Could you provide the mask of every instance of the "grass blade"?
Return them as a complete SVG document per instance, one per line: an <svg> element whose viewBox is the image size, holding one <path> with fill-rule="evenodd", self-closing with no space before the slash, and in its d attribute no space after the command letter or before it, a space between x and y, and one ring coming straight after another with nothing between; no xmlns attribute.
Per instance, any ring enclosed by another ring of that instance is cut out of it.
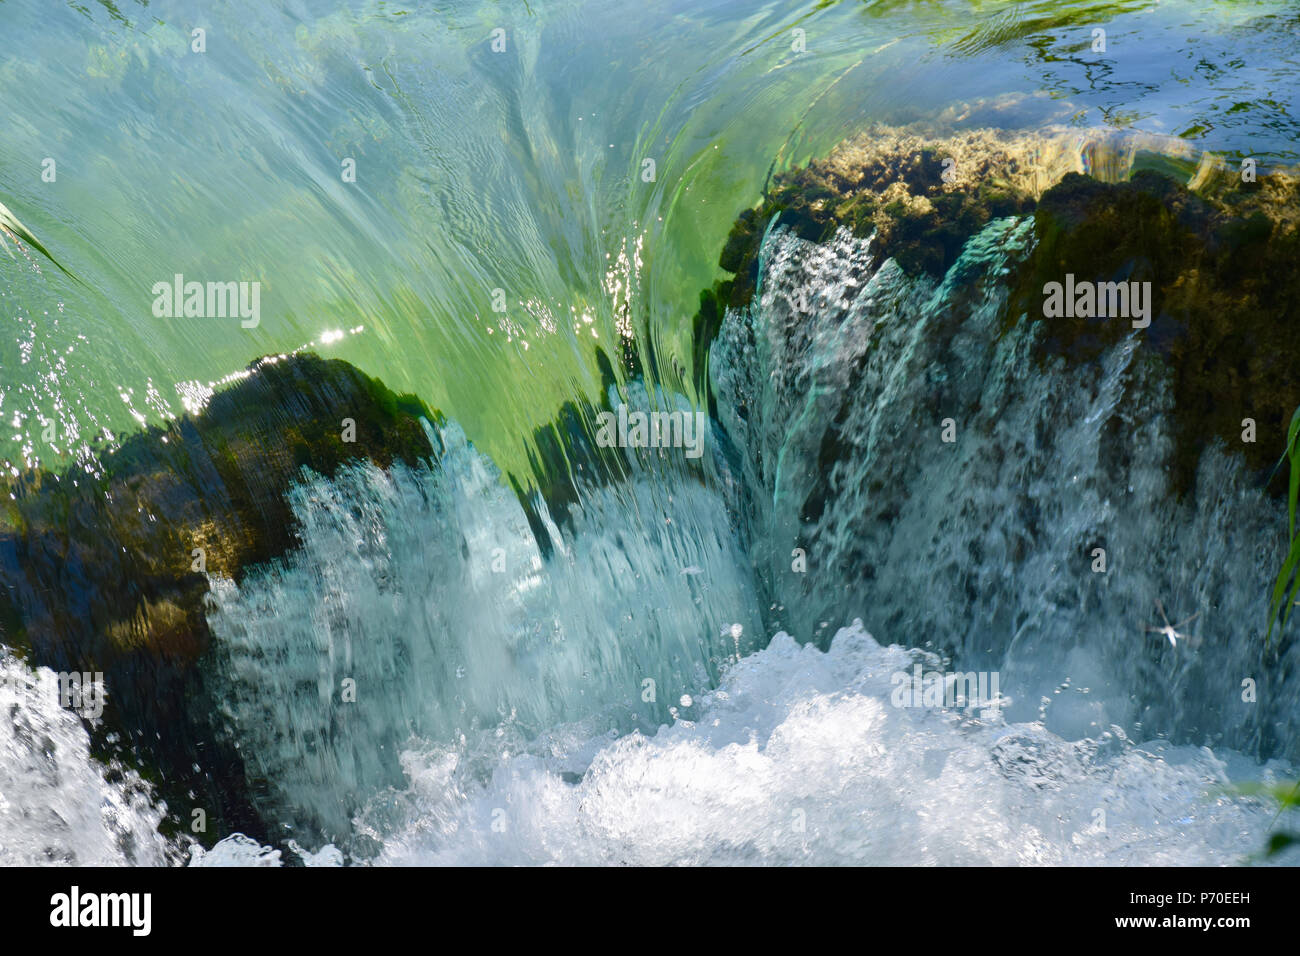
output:
<svg viewBox="0 0 1300 956"><path fill-rule="evenodd" d="M31 232L13 214L4 204L0 202L0 229L15 239L30 246L46 258L65 274L74 279L78 278L62 265Z"/></svg>

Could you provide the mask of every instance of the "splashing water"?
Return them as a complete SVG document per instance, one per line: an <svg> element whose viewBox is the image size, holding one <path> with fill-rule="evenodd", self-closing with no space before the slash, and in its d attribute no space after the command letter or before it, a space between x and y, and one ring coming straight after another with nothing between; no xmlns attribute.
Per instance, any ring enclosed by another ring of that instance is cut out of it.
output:
<svg viewBox="0 0 1300 956"><path fill-rule="evenodd" d="M1005 218L974 236L942 282L906 277L891 259L875 270L869 241L841 235L820 247L775 228L764 247L765 275L761 298L743 314L730 314L712 358L723 423L741 451L742 495L733 507L746 516L760 593L777 610L772 622L805 640L825 638L827 626L861 615L872 630L903 642L931 644L969 667L999 670L1016 703L1011 716L1031 720L1044 697L1053 700L1048 726L1070 739L1095 735L1113 724L1268 755L1299 756L1300 685L1285 679L1297 662L1293 646L1279 666L1262 666L1260 623L1267 618L1266 582L1283 559L1276 506L1221 446L1208 448L1200 462L1194 494L1179 498L1172 485L1173 429L1169 372L1140 360L1132 335L1106 351L1095 374L1081 375L1060 360L1040 369L1029 351L1044 326L1019 315L1004 328L1007 268L1028 251L1029 222ZM1197 651L1151 638L1159 600L1179 620L1199 611ZM799 546L810 556L808 574L791 574L790 550ZM1241 694L1246 679L1266 690L1252 703ZM941 439L945 419L955 426L952 443Z"/></svg>
<svg viewBox="0 0 1300 956"><path fill-rule="evenodd" d="M723 431L709 434L707 466L697 472L628 451L626 479L588 487L561 523L534 497L549 548L495 468L453 423L431 430L442 457L422 468L354 466L328 480L306 473L290 494L302 548L234 583L214 578L208 618L217 641L206 680L226 733L239 747L262 812L295 836L283 849L232 836L192 858L197 865L277 865L289 851L306 863L1034 863L1235 863L1262 844L1274 817L1268 805L1228 792L1233 781L1286 779L1290 766L1248 756L1264 722L1290 719L1286 704L1243 718L1229 711L1204 672L1248 666L1246 638L1192 650L1147 639L1125 616L1155 593L1230 608L1218 627L1259 611L1220 574L1185 574L1185 564L1222 552L1229 566L1268 562L1222 529L1264 527L1270 508L1218 450L1203 457L1194 499L1168 506L1161 382L1131 362L1131 342L1112 347L1092 388L1077 389L1060 367L1022 376L1032 328L997 329L1007 263L1027 249L1024 222L998 220L973 239L943 282L907 279L892 262L875 269L869 242L843 234L820 247L774 229L764 244L761 296L747 311L728 313L714 358ZM788 619L814 640L832 615L866 620L910 644L932 644L964 669L990 666L1008 697L1003 716L897 704L895 674L950 664L940 655L878 644L859 623L804 647L782 631L761 651L759 635ZM929 448L889 422L937 423L939 409L957 400L987 416L968 426L984 440ZM1116 562L1143 562L1102 602L1094 577L1062 568L1066 556L1101 533ZM132 816L125 845L110 825L92 842L131 860L163 851ZM106 789L74 720L53 712L86 778ZM1125 438L1107 437L1105 421L1134 405L1144 426ZM793 540L817 559L798 579L785 557ZM831 422L841 441L829 471L816 465ZM149 803L128 789L113 799L142 813ZM999 428L1016 437L1015 455L998 454ZM1106 494L1117 475L1130 491L1123 499ZM814 520L798 520L817 497L824 503ZM1150 559L1148 536L1173 558ZM1059 469L1078 477L1059 494ZM999 549L992 564L971 545Z"/></svg>
<svg viewBox="0 0 1300 956"><path fill-rule="evenodd" d="M0 865L162 865L178 856L158 831L165 809L153 804L149 788L134 772L116 765L104 766L91 757L89 738L77 715L59 705L59 678L46 668L32 671L21 661L6 653L0 655Z"/></svg>
<svg viewBox="0 0 1300 956"><path fill-rule="evenodd" d="M1184 552L1268 564L1223 528L1261 528L1271 515L1260 493L1237 488L1238 467L1215 449L1202 458L1196 497L1172 506L1159 455L1168 453L1160 381L1132 363L1131 342L1114 345L1091 388L1071 387L1063 368L1022 376L1033 328L997 329L1007 263L1027 249L1024 222L998 220L973 239L943 282L908 279L890 262L875 270L869 241L842 235L820 247L774 229L764 244L761 296L747 311L728 313L714 358L723 432L709 434L707 467L698 472L628 452L626 480L580 488L579 502L561 524L534 498L550 548L543 548L518 499L454 423L431 430L442 457L423 468L345 467L330 481L307 473L290 494L302 548L234 583L215 578L208 617L219 649L206 664L214 704L243 757L262 812L295 836L283 849L232 836L192 860L198 865L277 865L288 851L306 863L868 863L1011 864L1236 863L1262 844L1274 819L1269 805L1229 793L1233 781L1287 779L1286 762L1253 760L1262 723L1290 718L1285 704L1244 718L1228 711L1205 672L1249 665L1244 635L1220 646L1166 647L1125 620L1151 594L1234 609L1207 622L1226 628L1259 610L1219 574L1186 574ZM782 631L761 651L755 639L786 619L814 640L832 615L870 620L910 644L932 644L964 669L990 666L1008 697L1001 715L898 705L895 675L951 662L933 653L877 644L859 623L804 647ZM968 426L983 439L927 448L889 422L937 423L939 409L959 400L987 417ZM1101 601L1091 572L1064 570L1064 556L1104 534L1114 562L1142 562ZM1107 437L1106 419L1139 402L1144 426L1125 438ZM791 540L816 557L806 577L787 569ZM831 469L816 467L831 422L841 438ZM1035 441L998 456L999 428ZM1032 525L998 516L1021 515L1030 500L1040 515ZM820 496L824 507L813 521L795 520ZM1131 490L1122 498L1106 493L1116 476ZM1150 559L1149 536L1173 558ZM81 743L82 775L98 773ZM1078 476L1059 494L1059 470ZM999 549L992 564L971 545Z"/></svg>
<svg viewBox="0 0 1300 956"><path fill-rule="evenodd" d="M287 561L243 583L217 582L210 621L223 651L213 663L213 697L258 779L275 793L275 809L300 827L313 823L334 840L348 834L351 816L369 792L402 782L401 747L412 735L443 741L489 726L505 750L561 722L588 716L624 730L668 717L666 702L713 684L721 661L754 647L722 636L735 623L752 635L760 631L748 574L717 497L697 484L661 485L635 473L629 485L590 491L570 533L561 537L542 505L544 519L564 544L545 562L517 498L503 487L495 470L452 425L437 440L447 449L436 470L356 468L330 481L312 479L292 493L304 547ZM354 681L355 702L344 701L344 680ZM708 569L699 576L683 577L687 565Z"/></svg>
<svg viewBox="0 0 1300 956"><path fill-rule="evenodd" d="M1266 805L1228 798L1221 789L1249 761L1158 741L1134 745L1117 727L1095 739L1069 743L1036 724L1011 724L932 709L894 707L894 673L911 671L918 652L878 645L857 623L838 632L826 653L779 633L768 647L730 666L719 687L695 702L690 714L648 736L637 732L613 739L576 724L558 727L527 752L493 755L490 734L474 743L413 748L401 754L408 785L373 801L360 822L385 843L376 864L509 865L893 864L898 865L1201 865L1235 863L1268 832L1272 814ZM232 840L206 863L246 863L255 845Z"/></svg>

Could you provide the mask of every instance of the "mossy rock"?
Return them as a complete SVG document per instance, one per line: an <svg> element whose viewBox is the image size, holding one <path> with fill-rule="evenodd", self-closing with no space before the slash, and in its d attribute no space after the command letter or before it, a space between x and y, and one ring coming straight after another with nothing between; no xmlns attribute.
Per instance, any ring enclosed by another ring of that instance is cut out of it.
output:
<svg viewBox="0 0 1300 956"><path fill-rule="evenodd" d="M843 227L859 238L873 236L877 264L893 257L906 272L940 278L955 261L966 241L994 218L1032 212L1040 185L1030 161L1038 158L1032 139L984 131L929 139L894 128L877 127L839 147L828 158L775 175L758 206L740 212L720 255L719 268L733 275L703 292L693 321L695 380L704 381L707 351L727 310L747 307L757 289L760 243L773 221L814 243L828 241Z"/></svg>
<svg viewBox="0 0 1300 956"><path fill-rule="evenodd" d="M96 476L74 467L61 474L32 471L0 487L6 507L0 514L0 641L25 655L31 664L69 672L103 672L107 691L105 718L94 737L102 754L109 732L124 741L113 753L142 768L162 788L170 806L203 806L217 831L261 832L244 786L239 753L215 735L198 665L213 640L203 611L210 573L240 581L249 569L284 554L297 543L294 521L286 493L304 468L329 477L345 464L365 459L385 468L399 461L412 465L438 455L420 419L439 422L442 418L413 396L399 396L345 362L306 353L254 362L243 379L214 395L205 410L131 436L115 450L104 453ZM195 549L202 549L207 574L194 570ZM345 418L355 423L355 441L344 441Z"/></svg>
<svg viewBox="0 0 1300 956"><path fill-rule="evenodd" d="M1035 350L1041 362L1061 355L1074 364L1090 363L1133 328L1122 318L1043 317L1043 286L1073 274L1076 282L1151 282L1151 324L1135 336L1144 360L1165 364L1172 375L1176 424L1176 485L1183 492L1190 487L1202 450L1215 439L1242 455L1252 470L1267 475L1284 448L1287 422L1300 403L1300 336L1295 335L1300 288L1300 230L1266 194L1246 183L1239 192L1201 196L1162 171L1142 168L1127 182L1107 183L1072 173L1043 196L1035 211L1036 248L1014 287L1007 322L1022 316L1044 323ZM1255 442L1242 441L1244 419L1255 420ZM1284 490L1280 475L1273 491Z"/></svg>
<svg viewBox="0 0 1300 956"><path fill-rule="evenodd" d="M995 217L1033 215L1037 245L1013 281L1005 322L1043 321L1035 353L1041 363L1059 356L1083 369L1131 329L1124 319L1043 318L1043 286L1073 273L1077 281L1151 281L1154 301L1152 324L1138 336L1144 360L1167 364L1174 383L1177 444L1175 483L1180 491L1189 488L1202 450L1215 439L1240 452L1251 468L1265 476L1279 458L1291 414L1300 404L1300 337L1294 334L1300 279L1300 193L1295 175L1283 170L1261 171L1253 182L1243 182L1239 171L1173 138L1113 131L1051 130L1025 134L990 130L938 134L879 126L840 146L827 158L775 176L759 205L738 215L718 264L732 275L702 293L693 326L696 383L707 380L708 352L728 308L744 309L756 293L761 242L773 219L802 238L825 243L842 227L861 239L873 235L876 264L892 258L910 275L940 279L969 239ZM1256 442L1242 442L1243 419L1255 420ZM1278 474L1269 488L1283 492L1284 474Z"/></svg>

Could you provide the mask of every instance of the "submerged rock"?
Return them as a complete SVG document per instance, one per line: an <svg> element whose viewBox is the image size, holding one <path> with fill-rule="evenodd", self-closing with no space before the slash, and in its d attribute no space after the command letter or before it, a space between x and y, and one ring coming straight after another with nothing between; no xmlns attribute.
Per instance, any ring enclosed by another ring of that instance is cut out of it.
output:
<svg viewBox="0 0 1300 956"><path fill-rule="evenodd" d="M217 393L203 411L136 434L101 456L102 468L90 475L77 466L59 474L34 470L0 486L0 641L38 665L63 673L102 674L108 700L95 737L101 749L113 738L121 741L120 755L134 761L161 789L178 821L188 826L190 807L203 809L213 835L235 828L261 833L260 821L250 807L238 751L213 732L214 701L206 695L198 663L210 649L211 637L204 611L210 574L239 582L249 568L284 554L297 543L287 490L306 470L329 477L343 464L365 458L384 468L398 461L412 464L438 454L421 420L439 417L412 396L397 396L347 363L306 354L258 360L235 385Z"/></svg>

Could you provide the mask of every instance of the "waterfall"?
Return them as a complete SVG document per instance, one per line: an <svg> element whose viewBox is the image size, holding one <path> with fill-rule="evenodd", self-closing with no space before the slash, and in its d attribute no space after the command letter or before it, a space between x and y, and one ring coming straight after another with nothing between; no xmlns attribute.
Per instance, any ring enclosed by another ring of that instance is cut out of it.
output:
<svg viewBox="0 0 1300 956"><path fill-rule="evenodd" d="M375 863L1235 863L1264 841L1273 819L1266 802L1232 795L1234 782L1287 780L1289 727L1295 689L1260 665L1257 625L1266 610L1263 591L1239 586L1243 568L1263 582L1278 554L1264 547L1277 510L1221 448L1205 453L1193 493L1180 499L1169 486L1167 396L1159 366L1141 362L1130 335L1107 352L1090 379L1061 363L1031 375L1034 322L1005 318L1005 275L1031 243L1025 220L996 220L975 237L942 281L911 278L845 232L819 246L774 228L763 245L761 291L750 309L728 312L712 359L720 421L707 442L712 465L692 481L634 454L628 482L585 491L565 533L541 510L559 546L544 558L520 506L453 424L438 435L449 454L436 470L354 468L332 482L307 481L293 493L304 546L289 562L217 591L210 619L228 654L220 664L231 731L272 797L273 811ZM1002 695L993 711L907 705L898 690L915 669L993 672ZM1183 644L1147 630L1157 597L1170 613L1202 612ZM358 679L357 704L338 702L344 675ZM247 859L248 848L231 843L207 860ZM655 707L636 693L647 675L661 691ZM1259 702L1246 704L1238 676L1256 681ZM502 548L508 573L491 573L493 548Z"/></svg>
<svg viewBox="0 0 1300 956"><path fill-rule="evenodd" d="M905 276L891 260L876 268L870 242L841 234L820 247L776 228L765 242L762 292L748 310L729 313L712 359L723 423L740 450L745 489L734 506L745 515L763 601L778 608L769 625L822 644L843 622L858 617L882 640L936 649L968 668L999 670L1013 719L1032 720L1044 709L1047 727L1071 739L1094 736L1120 724L1131 732L1296 759L1298 705L1294 645L1279 666L1262 655L1268 591L1283 556L1285 512L1220 444L1202 455L1193 491L1180 497L1173 486L1170 372L1138 351L1133 330L1091 366L1073 367L1062 358L1040 368L1029 351L1044 322L1006 313L1006 274L1030 249L1029 221L1012 218L993 221L971 241L942 281ZM1163 625L1157 600L1173 622L1198 615L1184 630L1194 641L1174 644L1148 628ZM807 553L807 573L791 571L793 548Z"/></svg>
<svg viewBox="0 0 1300 956"><path fill-rule="evenodd" d="M581 721L614 733L656 726L682 698L713 686L722 664L755 647L762 628L746 565L716 492L694 480L655 480L629 454L633 477L623 486L589 489L570 531L561 532L538 501L557 546L546 561L520 504L493 467L452 423L437 436L446 450L436 468L379 470L369 465L348 469L331 481L312 477L291 493L303 547L287 560L253 575L240 586L216 580L209 619L221 651L210 665L214 699L275 817L335 840L349 835L352 816L378 791L403 785L402 747L412 738L447 742L486 732L500 751L511 751L567 722ZM346 701L344 681L354 681L355 699Z"/></svg>

